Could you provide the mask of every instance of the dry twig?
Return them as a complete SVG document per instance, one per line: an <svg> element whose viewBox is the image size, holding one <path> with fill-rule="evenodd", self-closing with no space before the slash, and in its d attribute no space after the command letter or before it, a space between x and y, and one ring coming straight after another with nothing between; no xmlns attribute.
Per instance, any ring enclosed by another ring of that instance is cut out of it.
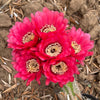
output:
<svg viewBox="0 0 100 100"><path fill-rule="evenodd" d="M100 67L98 66L94 63L93 64L94 66L100 70Z"/></svg>
<svg viewBox="0 0 100 100"><path fill-rule="evenodd" d="M3 80L0 80L3 82L4 86L9 87L10 87L12 86Z"/></svg>
<svg viewBox="0 0 100 100"><path fill-rule="evenodd" d="M9 73L8 83L11 84L11 75Z"/></svg>
<svg viewBox="0 0 100 100"><path fill-rule="evenodd" d="M6 63L0 55L0 60L1 60L3 64L7 64Z"/></svg>
<svg viewBox="0 0 100 100"><path fill-rule="evenodd" d="M21 94L23 95L30 94L32 92L26 91Z"/></svg>
<svg viewBox="0 0 100 100"><path fill-rule="evenodd" d="M20 84L18 83L16 84L15 84L9 88L4 91L3 93L6 93L11 91L11 90L15 88Z"/></svg>
<svg viewBox="0 0 100 100"><path fill-rule="evenodd" d="M51 97L51 95L47 95L40 97L41 99L49 97Z"/></svg>
<svg viewBox="0 0 100 100"><path fill-rule="evenodd" d="M7 61L12 61L10 59L3 57L1 58Z"/></svg>
<svg viewBox="0 0 100 100"><path fill-rule="evenodd" d="M0 9L1 10L12 1L10 0L8 0Z"/></svg>
<svg viewBox="0 0 100 100"><path fill-rule="evenodd" d="M2 68L6 70L7 72L12 73L12 70L6 65L1 64Z"/></svg>
<svg viewBox="0 0 100 100"><path fill-rule="evenodd" d="M55 95L55 99L58 100L57 97L56 93Z"/></svg>
<svg viewBox="0 0 100 100"><path fill-rule="evenodd" d="M77 21L72 17L70 17L69 20L71 23L79 25L79 22Z"/></svg>
<svg viewBox="0 0 100 100"><path fill-rule="evenodd" d="M0 91L0 99L2 99L2 95Z"/></svg>
<svg viewBox="0 0 100 100"><path fill-rule="evenodd" d="M75 94L79 100L82 100L82 98L77 94Z"/></svg>

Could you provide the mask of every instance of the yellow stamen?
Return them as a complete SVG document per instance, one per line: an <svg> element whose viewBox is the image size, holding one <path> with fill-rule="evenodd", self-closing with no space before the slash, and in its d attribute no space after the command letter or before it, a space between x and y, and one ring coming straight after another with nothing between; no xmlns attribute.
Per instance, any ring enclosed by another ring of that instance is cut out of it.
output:
<svg viewBox="0 0 100 100"><path fill-rule="evenodd" d="M60 44L56 42L57 43L53 43L47 46L45 50L45 53L50 56L52 56L50 57L56 56L60 54L62 50L62 48Z"/></svg>
<svg viewBox="0 0 100 100"><path fill-rule="evenodd" d="M53 73L61 75L65 73L68 69L67 65L63 62L59 62L59 63L51 66L51 69Z"/></svg>
<svg viewBox="0 0 100 100"><path fill-rule="evenodd" d="M77 41L72 41L71 45L75 51L75 53L79 53L81 50L81 46L80 45L75 42Z"/></svg>
<svg viewBox="0 0 100 100"><path fill-rule="evenodd" d="M32 41L34 38L35 37L33 33L29 32L23 36L22 42L25 43Z"/></svg>
<svg viewBox="0 0 100 100"><path fill-rule="evenodd" d="M30 59L32 60L28 60L26 63L26 65L27 71L33 73L34 72L38 72L39 70L39 66L38 62L34 59Z"/></svg>
<svg viewBox="0 0 100 100"><path fill-rule="evenodd" d="M41 32L46 32L44 33L52 32L56 31L56 27L55 27L52 25L47 25L43 26L43 28L41 30Z"/></svg>

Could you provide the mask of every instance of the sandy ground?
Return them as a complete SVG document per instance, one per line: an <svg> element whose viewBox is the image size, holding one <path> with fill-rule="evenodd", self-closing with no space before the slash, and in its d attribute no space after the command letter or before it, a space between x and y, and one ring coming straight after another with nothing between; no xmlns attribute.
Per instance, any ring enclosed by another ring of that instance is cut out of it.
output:
<svg viewBox="0 0 100 100"><path fill-rule="evenodd" d="M41 86L38 86L36 82L34 81L29 88L29 90L27 93L24 93L26 89L25 82L19 79L14 79L13 77L16 72L13 68L10 61L12 57L11 54L12 49L7 48L7 36L9 33L9 29L13 26L16 21L22 21L22 19L26 16L30 18L30 13L34 13L39 10L40 12L45 6L51 10L56 10L65 14L65 17L69 19L70 29L73 25L74 26L77 28L81 27L83 31L88 33L91 35L91 39L94 40L95 44L94 49L93 47L94 55L90 57L87 57L85 61L84 60L85 65L83 66L79 66L80 75L76 76L76 80L78 81L79 88L80 86L81 93L84 93L92 95L100 99L100 0L53 0L6 0L0 0L0 8L1 6L0 13L0 92L2 96L3 100L16 100L22 100L22 99L27 97L27 95L33 95L34 93L34 100L44 100L43 95L48 96L45 100L49 100L51 98L54 100L58 100L56 96L60 89L59 87L55 85L51 85L47 87L44 84L44 78L41 80L42 84ZM11 86L13 86L16 82L21 84L20 85L18 85L18 87L5 94L3 93L2 92L6 90L9 86L9 85L4 86L4 81L8 83L9 82L9 78L11 75ZM19 16L18 17L12 16L13 13L11 12L14 7L16 9L15 13ZM5 64L6 61L7 65L7 67ZM36 99L39 97L41 99ZM24 100L28 100L28 99L23 99ZM11 69L7 69L8 67ZM24 94L24 97L23 96L23 92ZM31 100L33 99L29 99L29 100ZM13 98L15 99L10 99Z"/></svg>

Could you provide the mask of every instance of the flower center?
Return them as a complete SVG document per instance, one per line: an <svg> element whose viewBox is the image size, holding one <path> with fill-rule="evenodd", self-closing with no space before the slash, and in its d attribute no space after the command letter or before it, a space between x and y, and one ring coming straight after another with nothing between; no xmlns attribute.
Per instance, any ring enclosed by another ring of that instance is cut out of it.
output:
<svg viewBox="0 0 100 100"><path fill-rule="evenodd" d="M65 73L68 69L67 65L63 62L59 62L59 63L51 66L51 69L53 73L61 75Z"/></svg>
<svg viewBox="0 0 100 100"><path fill-rule="evenodd" d="M75 53L79 53L81 50L81 46L76 43L76 41L72 41L71 45L75 51Z"/></svg>
<svg viewBox="0 0 100 100"><path fill-rule="evenodd" d="M32 60L28 60L26 63L26 65L27 71L33 73L34 72L38 72L39 70L39 66L38 62L34 59L30 59Z"/></svg>
<svg viewBox="0 0 100 100"><path fill-rule="evenodd" d="M49 45L48 45L45 50L45 53L50 56L53 57L51 56L56 56L61 53L62 49L61 45L58 43L53 43Z"/></svg>
<svg viewBox="0 0 100 100"><path fill-rule="evenodd" d="M55 27L52 25L47 25L43 26L43 28L41 30L41 32L46 32L44 33L52 32L56 31L56 27Z"/></svg>
<svg viewBox="0 0 100 100"><path fill-rule="evenodd" d="M33 33L29 32L23 36L22 42L25 43L32 41L34 38L35 37Z"/></svg>

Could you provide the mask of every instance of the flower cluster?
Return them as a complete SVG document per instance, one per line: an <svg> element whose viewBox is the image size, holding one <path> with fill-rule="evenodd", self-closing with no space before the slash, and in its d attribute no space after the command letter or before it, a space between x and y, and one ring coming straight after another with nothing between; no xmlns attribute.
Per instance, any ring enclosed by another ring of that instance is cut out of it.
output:
<svg viewBox="0 0 100 100"><path fill-rule="evenodd" d="M47 85L51 82L58 83L61 87L70 81L72 82L74 79L74 74L79 74L77 66L78 63L82 64L84 59L88 56L94 54L88 50L94 47L93 46L93 41L90 40L90 36L88 33L84 33L81 29L76 30L75 27L71 27L73 28L69 30L65 30L68 25L68 20L64 17L63 13L59 13L58 11L51 11L46 8L44 8L42 12L38 11L34 14L36 15L31 14L31 22L28 18L24 18L23 22L16 22L16 23L10 30L10 32L8 36L8 46L13 49L12 53L13 59L13 63L12 61L13 67L19 72L14 76L17 77L24 79L22 80L27 80L27 86L34 78L40 85L40 79L42 74L45 75L46 79L46 85Z"/></svg>

